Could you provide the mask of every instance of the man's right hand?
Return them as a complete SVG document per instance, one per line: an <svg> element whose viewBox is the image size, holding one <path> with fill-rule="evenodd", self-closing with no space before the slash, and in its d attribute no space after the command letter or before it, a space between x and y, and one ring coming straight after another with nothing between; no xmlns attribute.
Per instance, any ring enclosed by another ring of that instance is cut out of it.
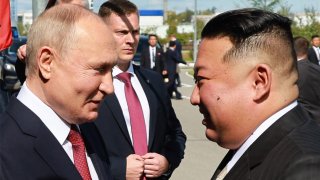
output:
<svg viewBox="0 0 320 180"><path fill-rule="evenodd" d="M26 44L25 44L21 46L20 46L18 50L17 51L17 56L20 61L25 62L26 56Z"/></svg>
<svg viewBox="0 0 320 180"><path fill-rule="evenodd" d="M126 179L129 180L139 180L142 175L143 175L144 169L144 160L141 156L134 154L132 154L127 157L126 175Z"/></svg>

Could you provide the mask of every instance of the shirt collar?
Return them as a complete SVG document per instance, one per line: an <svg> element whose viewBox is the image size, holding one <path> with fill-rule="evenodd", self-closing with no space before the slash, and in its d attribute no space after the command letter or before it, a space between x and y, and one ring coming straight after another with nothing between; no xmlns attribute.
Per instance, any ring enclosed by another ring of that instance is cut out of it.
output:
<svg viewBox="0 0 320 180"><path fill-rule="evenodd" d="M113 73L112 71L113 77L115 77L119 74L125 72L123 71L117 66L114 66L113 69ZM126 72L131 73L132 75L136 75L134 73L134 69L131 61L129 67Z"/></svg>
<svg viewBox="0 0 320 180"><path fill-rule="evenodd" d="M285 114L298 105L297 101L296 100L284 108L280 110L265 120L250 136L241 146L236 152L234 156L232 158L227 165L227 171L229 172L236 163L250 146L254 143L256 139L258 139L263 132L264 132L273 124L278 120Z"/></svg>
<svg viewBox="0 0 320 180"><path fill-rule="evenodd" d="M20 101L33 112L37 115L40 119L51 132L62 146L64 142L65 142L67 138L70 131L70 125L61 118L47 105L36 96L28 87L26 81L22 86L22 87L17 97L18 100Z"/></svg>

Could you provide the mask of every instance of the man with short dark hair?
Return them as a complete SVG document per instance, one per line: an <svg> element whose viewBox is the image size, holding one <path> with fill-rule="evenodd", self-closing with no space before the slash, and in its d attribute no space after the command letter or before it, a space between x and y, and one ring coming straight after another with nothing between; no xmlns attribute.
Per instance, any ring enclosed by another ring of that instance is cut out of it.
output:
<svg viewBox="0 0 320 180"><path fill-rule="evenodd" d="M164 71L165 64L165 60L164 53L161 47L157 47L158 37L154 34L149 34L148 39L148 46L143 47L141 54L141 57L140 66L144 68L153 70L161 74L166 74Z"/></svg>
<svg viewBox="0 0 320 180"><path fill-rule="evenodd" d="M137 8L132 2L125 0L110 0L100 5L99 14L108 26L112 29L112 33L117 43L118 53L118 60L117 65L113 68L113 72L115 93L106 97L99 111L99 115L95 123L105 142L111 167L111 171L114 179L130 179L149 178L168 179L171 175L174 169L178 167L184 156L186 137L172 107L170 99L168 95L161 75L156 72L141 68L132 64L132 60L138 46L140 26L139 25L139 13Z"/></svg>
<svg viewBox="0 0 320 180"><path fill-rule="evenodd" d="M308 60L313 63L317 65L320 65L320 39L319 35L312 35L311 40L311 44L313 46L308 49Z"/></svg>
<svg viewBox="0 0 320 180"><path fill-rule="evenodd" d="M291 21L287 18L275 13L257 9L249 8L228 11L214 17L207 23L202 32L197 59L195 65L195 75L196 84L191 97L191 104L199 106L199 110L203 116L202 124L206 126L206 135L208 139L215 142L222 147L230 150L217 168L212 179L237 180L249 180L301 179L316 180L320 178L320 128L317 124L297 102L299 92L297 84L298 77L296 56L293 46L293 39L291 29Z"/></svg>
<svg viewBox="0 0 320 180"><path fill-rule="evenodd" d="M175 83L176 78L177 68L177 64L181 62L180 59L178 52L176 50L176 41L169 41L169 46L165 54L166 63L165 70L167 71L168 79L169 80L166 84L166 85L168 89L168 93L171 98L173 97L173 91L175 94L175 98L179 100L182 99L182 96L180 92L178 91L176 81Z"/></svg>

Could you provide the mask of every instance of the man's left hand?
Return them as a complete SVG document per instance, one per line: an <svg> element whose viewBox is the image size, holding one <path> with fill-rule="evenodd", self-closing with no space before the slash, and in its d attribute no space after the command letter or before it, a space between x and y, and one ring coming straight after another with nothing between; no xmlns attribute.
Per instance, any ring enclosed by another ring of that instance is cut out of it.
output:
<svg viewBox="0 0 320 180"><path fill-rule="evenodd" d="M148 153L141 157L144 159L144 173L146 177L151 178L155 178L160 176L166 172L168 172L167 171L169 167L169 163L167 159L163 156L159 154L155 153Z"/></svg>

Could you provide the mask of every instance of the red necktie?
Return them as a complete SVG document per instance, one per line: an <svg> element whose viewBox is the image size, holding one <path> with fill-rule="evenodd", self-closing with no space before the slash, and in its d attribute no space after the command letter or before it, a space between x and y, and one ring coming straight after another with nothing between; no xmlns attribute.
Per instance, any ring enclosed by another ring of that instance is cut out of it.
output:
<svg viewBox="0 0 320 180"><path fill-rule="evenodd" d="M70 132L68 136L68 140L71 142L73 151L74 163L83 180L91 180L91 177L87 162L85 151L85 147L84 142L80 134L76 125L71 125L71 127Z"/></svg>
<svg viewBox="0 0 320 180"><path fill-rule="evenodd" d="M125 94L129 111L131 126L133 142L133 145L135 153L139 155L144 155L148 152L147 145L147 140L145 123L142 108L139 100L133 88L130 79L132 74L124 72L117 75L118 78L125 83Z"/></svg>

